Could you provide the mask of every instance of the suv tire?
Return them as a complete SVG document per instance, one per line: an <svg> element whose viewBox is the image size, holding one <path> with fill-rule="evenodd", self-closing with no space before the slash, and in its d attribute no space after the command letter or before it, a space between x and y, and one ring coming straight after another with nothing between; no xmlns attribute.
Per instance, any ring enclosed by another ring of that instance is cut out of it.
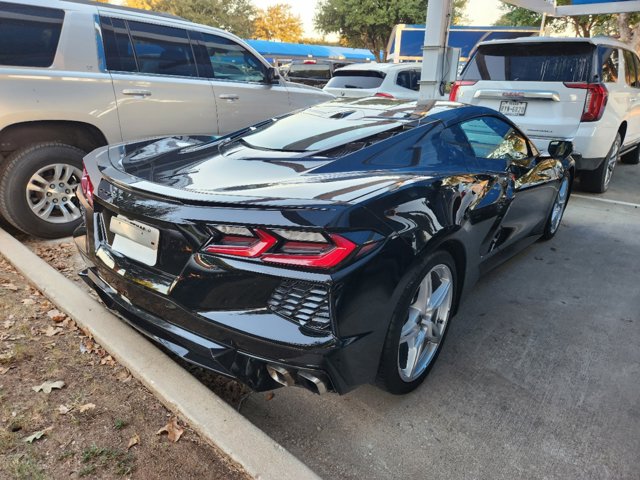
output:
<svg viewBox="0 0 640 480"><path fill-rule="evenodd" d="M635 148L621 157L621 159L622 163L629 164L635 164L633 165L640 163L640 146L636 146Z"/></svg>
<svg viewBox="0 0 640 480"><path fill-rule="evenodd" d="M620 157L620 150L622 143L621 133L617 133L613 143L606 157L604 158L599 167L591 171L582 171L580 174L580 184L583 190L595 193L604 193L608 188L616 165Z"/></svg>
<svg viewBox="0 0 640 480"><path fill-rule="evenodd" d="M58 238L70 235L83 219L75 192L81 182L82 162L85 152L76 147L60 143L41 143L27 146L15 151L5 160L0 181L0 214L10 223L20 230L28 234L44 238Z"/></svg>

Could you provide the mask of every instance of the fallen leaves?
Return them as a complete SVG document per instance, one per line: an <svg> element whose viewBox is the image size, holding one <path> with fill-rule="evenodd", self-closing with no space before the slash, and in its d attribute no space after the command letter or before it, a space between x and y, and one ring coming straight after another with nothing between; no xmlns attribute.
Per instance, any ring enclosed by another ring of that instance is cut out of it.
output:
<svg viewBox="0 0 640 480"><path fill-rule="evenodd" d="M86 403L88 404L81 405L78 409L80 413L83 413L89 410L91 410L95 409L96 405L92 403Z"/></svg>
<svg viewBox="0 0 640 480"><path fill-rule="evenodd" d="M65 405L59 405L59 407L57 409L58 413L62 415L65 415L69 413L73 408L74 407L69 407Z"/></svg>
<svg viewBox="0 0 640 480"><path fill-rule="evenodd" d="M107 355L100 359L100 365L115 366L116 364L116 362L111 355Z"/></svg>
<svg viewBox="0 0 640 480"><path fill-rule="evenodd" d="M137 433L132 437L130 438L127 446L127 450L128 450L135 445L138 445L140 442L140 438L138 434Z"/></svg>
<svg viewBox="0 0 640 480"><path fill-rule="evenodd" d="M160 435L167 432L168 439L174 443L178 441L184 432L183 428L179 426L177 417L173 416L170 420L166 425L156 432L156 435Z"/></svg>
<svg viewBox="0 0 640 480"><path fill-rule="evenodd" d="M2 284L2 287L8 290L15 291L19 290L18 289L18 287L12 283L4 283L6 284Z"/></svg>
<svg viewBox="0 0 640 480"><path fill-rule="evenodd" d="M0 354L0 364L3 363L8 363L14 359L15 357L15 352L11 351L8 352Z"/></svg>
<svg viewBox="0 0 640 480"><path fill-rule="evenodd" d="M44 382L40 385L32 387L33 391L38 392L42 391L43 393L48 394L54 389L62 389L65 385L64 381L58 380L60 381L53 381L55 382L47 381Z"/></svg>
<svg viewBox="0 0 640 480"><path fill-rule="evenodd" d="M14 368L14 366L11 366L7 367L0 367L0 375L4 375L10 370L13 368Z"/></svg>
<svg viewBox="0 0 640 480"><path fill-rule="evenodd" d="M22 304L26 306L30 305L34 305L36 301L30 298L26 298L21 300Z"/></svg>
<svg viewBox="0 0 640 480"><path fill-rule="evenodd" d="M33 443L34 441L39 439L45 435L54 428L51 426L36 432L31 435L28 436L23 439L23 442L29 443Z"/></svg>
<svg viewBox="0 0 640 480"><path fill-rule="evenodd" d="M58 310L57 309L53 309L47 312L47 316L54 322L58 323L62 322L66 319L66 315Z"/></svg>
<svg viewBox="0 0 640 480"><path fill-rule="evenodd" d="M42 332L45 336L50 337L54 336L63 332L63 328L59 327L54 327L50 325L44 330Z"/></svg>
<svg viewBox="0 0 640 480"><path fill-rule="evenodd" d="M3 327L4 329L8 329L15 325L15 321L13 320L5 320L3 323Z"/></svg>

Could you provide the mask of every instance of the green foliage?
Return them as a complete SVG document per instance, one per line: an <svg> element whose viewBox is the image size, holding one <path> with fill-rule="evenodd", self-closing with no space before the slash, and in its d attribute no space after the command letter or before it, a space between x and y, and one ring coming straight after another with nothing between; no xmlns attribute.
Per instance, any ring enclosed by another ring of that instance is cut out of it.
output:
<svg viewBox="0 0 640 480"><path fill-rule="evenodd" d="M508 4L503 4L499 7L504 12L494 24L497 26L540 26L542 19L542 15L540 14L524 8L518 7Z"/></svg>
<svg viewBox="0 0 640 480"><path fill-rule="evenodd" d="M143 8L173 14L194 22L220 28L231 32L243 38L251 37L253 32L253 23L255 15L255 8L250 0L127 0L127 5L136 8Z"/></svg>
<svg viewBox="0 0 640 480"><path fill-rule="evenodd" d="M326 34L337 32L350 47L361 47L370 49L376 56L378 61L382 60L386 54L387 43L394 25L403 23L412 24L425 22L427 7L427 0L390 0L383 2L376 0L324 0L319 3L314 22L317 29ZM454 0L454 23L465 20L462 14L468 0ZM382 56L378 55L380 51L384 52Z"/></svg>

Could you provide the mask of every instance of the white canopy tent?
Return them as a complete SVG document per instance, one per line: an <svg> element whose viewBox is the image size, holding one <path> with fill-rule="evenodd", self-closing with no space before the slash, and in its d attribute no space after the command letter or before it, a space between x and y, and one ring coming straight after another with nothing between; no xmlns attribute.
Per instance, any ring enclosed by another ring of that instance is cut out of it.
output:
<svg viewBox="0 0 640 480"><path fill-rule="evenodd" d="M452 11L453 0L429 0L427 10L426 28L423 49L423 58L421 79L420 96L421 101L428 101L443 97L444 84L455 76L457 71L456 52L447 46L447 40ZM640 12L640 0L570 0L568 5L557 5L557 0L502 0L503 2L535 11L544 15L557 17L562 16Z"/></svg>

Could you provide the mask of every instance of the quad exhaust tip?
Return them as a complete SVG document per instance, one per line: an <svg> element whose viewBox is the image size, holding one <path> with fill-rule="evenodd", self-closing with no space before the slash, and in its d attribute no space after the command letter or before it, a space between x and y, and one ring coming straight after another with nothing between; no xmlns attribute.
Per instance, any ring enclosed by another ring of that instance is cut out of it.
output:
<svg viewBox="0 0 640 480"><path fill-rule="evenodd" d="M302 371L296 371L297 381L292 372L283 367L276 365L267 365L266 368L271 378L276 382L284 386L300 386L318 394L323 394L327 392L327 385L323 380L310 372Z"/></svg>

